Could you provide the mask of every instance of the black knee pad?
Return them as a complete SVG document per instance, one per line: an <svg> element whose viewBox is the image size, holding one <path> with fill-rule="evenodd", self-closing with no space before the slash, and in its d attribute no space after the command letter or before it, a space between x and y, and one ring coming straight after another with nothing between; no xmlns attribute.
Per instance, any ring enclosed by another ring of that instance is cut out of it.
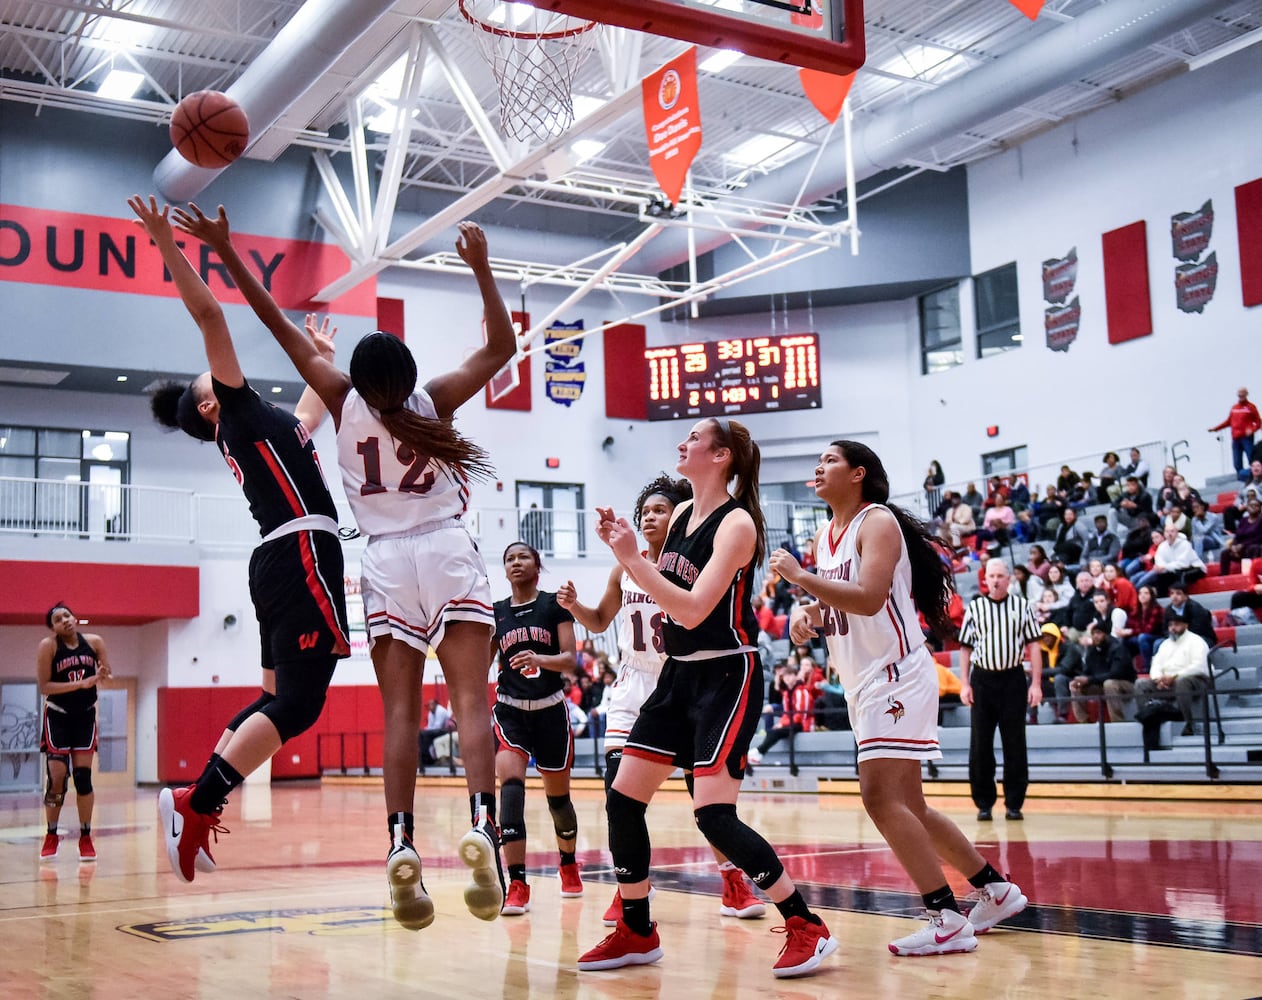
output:
<svg viewBox="0 0 1262 1000"><path fill-rule="evenodd" d="M707 840L747 874L759 888L766 889L773 885L785 871L770 843L739 819L734 804L713 804L694 809L694 816L698 827Z"/></svg>
<svg viewBox="0 0 1262 1000"><path fill-rule="evenodd" d="M501 844L526 840L526 829L524 812L525 800L525 786L523 780L514 778L502 782L500 797L500 810Z"/></svg>
<svg viewBox="0 0 1262 1000"><path fill-rule="evenodd" d="M263 691L258 699L241 710L233 717L225 727L228 731L235 732L248 717L260 711L276 697L269 692Z"/></svg>
<svg viewBox="0 0 1262 1000"><path fill-rule="evenodd" d="M47 755L45 759L46 767L46 789L44 797L44 805L54 807L60 807L64 802L69 774L70 762L69 758L58 755ZM60 761L67 769L66 773L61 776L59 789L55 784L50 765L53 760Z"/></svg>
<svg viewBox="0 0 1262 1000"><path fill-rule="evenodd" d="M86 796L92 794L93 789L92 782L92 772L91 767L74 767L72 771L73 782L77 796Z"/></svg>
<svg viewBox="0 0 1262 1000"><path fill-rule="evenodd" d="M649 876L651 857L651 848L646 821L647 804L631 798L616 790L610 790L606 803L609 845L614 862L616 879L621 883L636 883L646 880Z"/></svg>
<svg viewBox="0 0 1262 1000"><path fill-rule="evenodd" d="M318 719L324 707L328 687L337 660L330 657L323 660L304 661L300 663L289 662L276 664L275 669L277 691L275 697L258 709L274 724L282 741L287 741L310 728Z"/></svg>
<svg viewBox="0 0 1262 1000"><path fill-rule="evenodd" d="M623 750L619 748L608 751L605 756L606 765L604 775L604 780L605 790L607 795L612 789L623 755Z"/></svg>
<svg viewBox="0 0 1262 1000"><path fill-rule="evenodd" d="M577 834L577 819L571 797L568 793L560 796L547 796L547 804L553 820L556 836L561 840L573 840Z"/></svg>

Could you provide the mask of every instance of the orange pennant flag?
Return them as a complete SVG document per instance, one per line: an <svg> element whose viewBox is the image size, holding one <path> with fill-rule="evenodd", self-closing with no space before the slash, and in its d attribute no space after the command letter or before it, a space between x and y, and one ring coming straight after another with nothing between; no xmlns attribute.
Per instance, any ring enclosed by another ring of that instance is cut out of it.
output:
<svg viewBox="0 0 1262 1000"><path fill-rule="evenodd" d="M835 123L840 114L845 100L853 84L854 74L838 75L801 67L799 73L804 92L811 102L830 123Z"/></svg>
<svg viewBox="0 0 1262 1000"><path fill-rule="evenodd" d="M1044 4L1044 0L1009 0L1015 6L1026 16L1032 20L1036 20Z"/></svg>
<svg viewBox="0 0 1262 1000"><path fill-rule="evenodd" d="M642 81L642 99L651 168L667 199L673 204L678 204L688 170L703 141L697 83L696 48L691 48Z"/></svg>

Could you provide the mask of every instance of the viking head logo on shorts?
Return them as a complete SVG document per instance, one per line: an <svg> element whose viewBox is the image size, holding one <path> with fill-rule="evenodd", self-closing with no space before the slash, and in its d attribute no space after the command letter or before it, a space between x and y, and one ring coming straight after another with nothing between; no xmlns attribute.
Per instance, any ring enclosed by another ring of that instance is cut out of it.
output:
<svg viewBox="0 0 1262 1000"><path fill-rule="evenodd" d="M887 702L890 707L883 713L890 715L895 723L901 719L905 714L905 709L901 701L887 696Z"/></svg>

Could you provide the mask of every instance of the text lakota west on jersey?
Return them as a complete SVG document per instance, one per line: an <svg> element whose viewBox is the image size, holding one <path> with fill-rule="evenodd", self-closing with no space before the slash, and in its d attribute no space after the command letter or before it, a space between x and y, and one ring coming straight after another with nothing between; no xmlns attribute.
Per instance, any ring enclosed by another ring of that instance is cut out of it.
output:
<svg viewBox="0 0 1262 1000"><path fill-rule="evenodd" d="M659 572L672 573L690 585L694 584L701 570L677 552L667 552L662 555L658 565Z"/></svg>
<svg viewBox="0 0 1262 1000"><path fill-rule="evenodd" d="M529 626L516 628L508 631L499 640L500 651L506 653L513 646L520 643L535 642L549 646L553 644L552 630L536 626Z"/></svg>

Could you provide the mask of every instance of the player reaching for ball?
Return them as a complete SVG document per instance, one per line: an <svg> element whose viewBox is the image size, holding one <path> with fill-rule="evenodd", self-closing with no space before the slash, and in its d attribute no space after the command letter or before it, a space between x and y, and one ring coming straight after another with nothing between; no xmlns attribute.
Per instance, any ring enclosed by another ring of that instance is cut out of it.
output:
<svg viewBox="0 0 1262 1000"><path fill-rule="evenodd" d="M287 741L307 730L319 718L337 660L350 654L345 607L344 569L334 502L325 482L310 435L326 412L313 393L305 393L293 415L263 401L244 378L222 309L175 242L166 207L159 209L154 198L133 197L127 202L153 240L184 303L201 331L210 370L186 385L166 383L152 395L154 416L167 427L178 427L194 438L215 443L241 486L263 538L250 559L250 591L261 630L263 668L271 675L259 697L232 719L195 784L160 793L159 806L169 861L183 882L215 869L208 838L227 831L218 822L227 795ZM315 353L333 347L314 327L311 334L297 333Z"/></svg>
<svg viewBox="0 0 1262 1000"><path fill-rule="evenodd" d="M386 863L394 916L405 928L420 929L432 922L435 910L422 882L420 859L413 845L417 732L421 723L423 672L428 649L434 648L441 663L461 735L473 828L460 840L459 855L473 873L464 898L469 911L485 921L497 918L505 898L495 817L495 776L490 712L487 700L488 656L494 618L486 567L462 519L468 504L470 478L491 473L487 453L454 430L452 416L514 355L515 335L509 313L494 283L484 232L473 222L460 222L456 251L472 270L482 296L487 340L454 371L438 374L418 388L416 360L401 338L377 330L355 345L348 376L313 349L309 339L294 326L233 248L227 215L221 205L214 220L193 206L174 212L176 225L217 252L249 303L333 415L344 487L359 529L369 540L361 564L361 585L372 658L385 710L383 773L390 847Z"/></svg>
<svg viewBox="0 0 1262 1000"><path fill-rule="evenodd" d="M637 586L621 565L615 565L599 603L593 609L579 602L573 582L568 581L557 590L557 602L591 633L603 633L617 615L620 652L620 672L608 704L604 744L606 764L604 776L606 795L613 787L627 739L644 703L656 687L665 659L662 631L664 615L653 599ZM685 479L675 480L664 474L645 486L636 501L632 522L649 545L643 556L656 564L676 505L692 496L691 484ZM747 919L763 917L766 906L754 895L743 872L712 847L723 882L720 915ZM622 897L619 889L603 918L605 926L616 926L623 915ZM693 773L687 770L684 777L691 791L693 784Z"/></svg>

